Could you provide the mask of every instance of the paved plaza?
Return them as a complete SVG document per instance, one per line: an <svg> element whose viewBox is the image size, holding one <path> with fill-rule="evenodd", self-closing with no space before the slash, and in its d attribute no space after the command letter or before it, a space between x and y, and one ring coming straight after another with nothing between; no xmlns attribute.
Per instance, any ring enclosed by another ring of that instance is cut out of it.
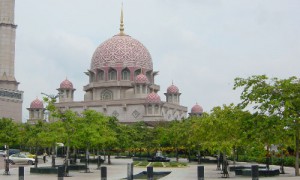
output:
<svg viewBox="0 0 300 180"><path fill-rule="evenodd" d="M188 167L178 168L154 168L154 172L163 171L171 171L171 173L160 180L197 180L197 163L189 163ZM126 178L127 174L127 164L133 161L130 159L116 159L112 158L112 163L113 164L109 165L105 163L102 165L107 167L108 180L118 180ZM85 173L82 171L70 171L70 177L66 177L63 179L70 180L100 180L100 170L97 170L96 165L92 164L90 166L91 173ZM53 174L42 175L40 174L30 174L30 166L25 166L25 180L58 180L57 175ZM219 171L216 170L216 164L202 164L205 169L205 179L215 180L219 179L223 179ZM292 179L299 180L300 177L294 177L294 168L286 167L285 169L286 173L278 176L272 177L260 177L260 179L269 180L283 180ZM2 165L0 171L2 171L0 175L0 180L18 180L18 165L13 165L10 169L10 175L3 175L4 170ZM230 179L252 179L251 177L235 176L234 172L230 172ZM143 171L146 171L146 168L134 167L134 174L137 174ZM51 162L42 163L41 159L39 166L50 166ZM63 159L57 158L57 163L60 164L62 163ZM280 168L277 166L271 166L271 168ZM179 160L185 162L185 159L181 159ZM244 164L251 165L246 163L237 163L240 164Z"/></svg>

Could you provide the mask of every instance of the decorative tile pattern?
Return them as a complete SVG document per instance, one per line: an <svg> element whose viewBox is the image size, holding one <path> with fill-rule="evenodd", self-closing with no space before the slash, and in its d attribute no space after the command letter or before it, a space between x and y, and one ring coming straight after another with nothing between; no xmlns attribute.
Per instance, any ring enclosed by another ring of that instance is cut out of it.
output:
<svg viewBox="0 0 300 180"><path fill-rule="evenodd" d="M91 70L95 70L98 68L111 67L115 67L119 66L124 67L136 67L143 68L148 70L152 70L153 68L152 60L151 56L149 52L142 43L135 39L127 35L116 35L99 45L93 55L91 65Z"/></svg>
<svg viewBox="0 0 300 180"><path fill-rule="evenodd" d="M37 109L43 109L44 108L43 103L42 101L37 98L35 100L31 102L30 107L30 108Z"/></svg>
<svg viewBox="0 0 300 180"><path fill-rule="evenodd" d="M115 110L112 114L112 116L117 117L119 116L119 113Z"/></svg>
<svg viewBox="0 0 300 180"><path fill-rule="evenodd" d="M140 113L136 110L134 112L133 110L132 116L135 118L139 117Z"/></svg>
<svg viewBox="0 0 300 180"><path fill-rule="evenodd" d="M172 85L167 88L167 93L170 94L178 94L179 92L179 91L178 87L172 84Z"/></svg>
<svg viewBox="0 0 300 180"><path fill-rule="evenodd" d="M135 81L136 83L143 84L149 84L150 83L147 77L143 74L138 74L140 75L136 76Z"/></svg>
<svg viewBox="0 0 300 180"><path fill-rule="evenodd" d="M149 103L161 103L161 101L160 97L157 93L153 92L149 94L148 95L146 98L146 102Z"/></svg>
<svg viewBox="0 0 300 180"><path fill-rule="evenodd" d="M61 82L60 87L62 89L73 89L73 85L72 82L71 82L67 79L65 79L65 80Z"/></svg>

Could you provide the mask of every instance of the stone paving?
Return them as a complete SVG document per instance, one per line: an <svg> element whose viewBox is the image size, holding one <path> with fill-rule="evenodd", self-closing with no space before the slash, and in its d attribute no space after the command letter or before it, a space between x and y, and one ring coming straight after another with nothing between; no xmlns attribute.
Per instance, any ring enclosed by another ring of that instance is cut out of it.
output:
<svg viewBox="0 0 300 180"><path fill-rule="evenodd" d="M154 168L154 172L161 171L171 171L171 174L167 175L159 180L197 180L197 163L189 163L188 167L178 168ZM127 175L127 164L133 161L130 159L116 159L112 158L112 165L104 164L102 165L107 167L108 180L119 180L124 179ZM85 173L82 171L70 171L70 177L64 177L65 180L100 180L100 170L96 170L96 165L92 164L90 166L91 173ZM205 169L205 179L214 180L218 180L223 179L220 171L216 170L216 164L202 164ZM44 175L38 174L30 174L30 166L26 165L25 168L25 180L58 180L57 175L53 174ZM300 177L294 177L294 168L285 167L286 174L282 174L278 176L272 177L260 177L260 179L269 180L291 180L295 179L299 180ZM10 168L10 175L3 175L4 170L2 167L0 170L0 180L18 180L18 166L24 166L22 165L15 165ZM234 172L230 172L230 179L252 179L251 177L235 176ZM134 174L137 174L143 171L146 171L146 168L134 167ZM39 166L50 166L51 162L49 161L43 164L41 160ZM57 158L57 164L62 164L63 159ZM271 168L280 168L275 166L271 166ZM238 163L241 164L245 164L250 165L249 163ZM184 158L179 161L186 161Z"/></svg>

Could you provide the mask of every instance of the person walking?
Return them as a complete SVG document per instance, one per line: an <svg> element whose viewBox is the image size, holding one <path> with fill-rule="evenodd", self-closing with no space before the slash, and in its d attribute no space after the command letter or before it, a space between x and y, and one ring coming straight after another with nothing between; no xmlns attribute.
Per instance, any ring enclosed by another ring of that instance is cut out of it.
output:
<svg viewBox="0 0 300 180"><path fill-rule="evenodd" d="M47 153L45 152L44 151L43 158L44 163L46 163L46 159Z"/></svg>

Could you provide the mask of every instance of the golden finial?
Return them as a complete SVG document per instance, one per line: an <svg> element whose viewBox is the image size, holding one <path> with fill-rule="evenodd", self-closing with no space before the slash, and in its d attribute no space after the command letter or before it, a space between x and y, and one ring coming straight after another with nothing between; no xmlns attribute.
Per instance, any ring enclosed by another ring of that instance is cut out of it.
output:
<svg viewBox="0 0 300 180"><path fill-rule="evenodd" d="M120 33L118 34L122 35L125 35L124 30L123 16L123 2L122 4L121 11L120 24Z"/></svg>

